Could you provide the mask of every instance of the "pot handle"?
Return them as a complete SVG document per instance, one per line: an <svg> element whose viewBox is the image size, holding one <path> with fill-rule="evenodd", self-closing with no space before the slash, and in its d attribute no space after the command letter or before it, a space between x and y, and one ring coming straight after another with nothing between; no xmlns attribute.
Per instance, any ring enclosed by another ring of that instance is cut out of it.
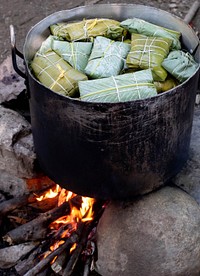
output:
<svg viewBox="0 0 200 276"><path fill-rule="evenodd" d="M12 25L10 25L10 33L11 43L12 59L13 66L15 70L22 78L26 79L26 74L20 70L17 64L17 60L16 56L17 56L24 60L24 58L23 54L19 51L18 50L16 47L16 41L15 37L14 26Z"/></svg>

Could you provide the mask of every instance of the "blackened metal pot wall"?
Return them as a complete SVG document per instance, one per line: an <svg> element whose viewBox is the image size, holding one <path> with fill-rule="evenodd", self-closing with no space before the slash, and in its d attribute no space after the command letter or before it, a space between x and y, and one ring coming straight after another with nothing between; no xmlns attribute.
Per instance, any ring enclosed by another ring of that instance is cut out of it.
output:
<svg viewBox="0 0 200 276"><path fill-rule="evenodd" d="M96 5L76 8L71 10L58 12L46 18L33 27L27 35L24 47L24 54L30 92L30 104L33 135L36 153L41 166L48 176L63 187L76 193L99 198L129 198L135 195L146 193L164 184L172 177L177 174L185 163L188 157L195 99L198 82L199 70L184 83L169 91L152 98L123 103L86 103L57 94L45 87L34 78L29 69L29 63L42 42L49 34L48 25L61 21L69 21L100 17L113 18L120 21L132 17L138 17L162 26L181 31L183 44L186 49L191 52L196 49L195 59L199 62L199 56L198 39L192 29L179 19L164 11L150 7L138 5L111 4L113 5Z"/></svg>

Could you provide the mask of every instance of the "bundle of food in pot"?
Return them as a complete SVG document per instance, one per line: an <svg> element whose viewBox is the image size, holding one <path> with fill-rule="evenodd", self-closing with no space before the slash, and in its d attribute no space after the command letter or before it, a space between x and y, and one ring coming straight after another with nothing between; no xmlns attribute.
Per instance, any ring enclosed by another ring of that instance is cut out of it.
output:
<svg viewBox="0 0 200 276"><path fill-rule="evenodd" d="M121 22L115 20L103 18L87 19L76 22L54 24L50 26L51 35L43 42L40 48L36 53L31 63L31 69L36 78L43 84L55 92L71 97L76 98L81 101L96 102L124 102L156 96L158 94L172 89L192 76L199 66L190 53L181 48L180 32L162 27L137 18L127 19Z"/></svg>

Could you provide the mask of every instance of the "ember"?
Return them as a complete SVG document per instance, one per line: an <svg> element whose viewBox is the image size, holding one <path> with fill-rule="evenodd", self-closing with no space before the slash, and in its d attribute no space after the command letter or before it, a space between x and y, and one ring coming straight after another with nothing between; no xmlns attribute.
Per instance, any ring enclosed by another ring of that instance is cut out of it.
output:
<svg viewBox="0 0 200 276"><path fill-rule="evenodd" d="M98 202L91 198L79 196L62 188L58 185L55 185L42 193L39 192L27 195L17 199L10 199L0 204L2 223L12 225L11 229L2 233L5 246L1 251L10 248L19 247L26 242L31 244L30 250L24 253L19 260L8 266L13 267L18 275L37 275L41 272L45 275L72 275L91 275L91 268L94 261L96 249L95 240L96 226L101 215L104 209L102 202ZM47 204L47 200L52 201L54 206L50 203Z"/></svg>

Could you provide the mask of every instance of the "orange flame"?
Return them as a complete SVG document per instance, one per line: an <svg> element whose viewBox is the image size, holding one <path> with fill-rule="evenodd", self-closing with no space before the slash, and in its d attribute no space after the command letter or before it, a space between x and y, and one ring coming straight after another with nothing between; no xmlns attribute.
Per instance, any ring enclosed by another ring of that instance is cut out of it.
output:
<svg viewBox="0 0 200 276"><path fill-rule="evenodd" d="M58 200L58 206L60 206L62 204L75 196L77 195L73 193L73 192L65 190L66 189L61 189Z"/></svg>
<svg viewBox="0 0 200 276"><path fill-rule="evenodd" d="M49 228L55 230L61 229L61 227L63 227L62 231L60 234L60 240L54 243L50 248L51 251L53 251L59 247L59 246L65 242L65 241L61 239L65 239L69 237L73 231L76 231L77 227L77 223L81 221L83 222L90 221L93 219L93 205L95 201L95 199L87 197L82 197L82 203L80 209L74 206L71 209L71 211L69 215L63 216L56 220L50 224ZM41 201L47 198L52 198L58 196L58 207L62 204L77 195L74 193L61 188L59 185L56 185L55 189L50 189L43 195L37 198L38 201ZM76 248L76 244L75 244L71 247L70 252L71 252Z"/></svg>
<svg viewBox="0 0 200 276"><path fill-rule="evenodd" d="M93 219L93 205L95 200L93 198L83 197L82 198L82 204L80 209L77 208L73 206L71 210L71 213L68 215L61 217L50 224L50 229L59 229L61 226L66 225L70 225L69 229L64 230L61 235L61 238L65 238L70 236L72 232L72 231L76 231L77 227L77 223L81 221L83 222L90 221Z"/></svg>
<svg viewBox="0 0 200 276"><path fill-rule="evenodd" d="M76 248L77 244L75 242L70 249L70 253L72 253Z"/></svg>
<svg viewBox="0 0 200 276"><path fill-rule="evenodd" d="M93 198L86 197L82 197L82 203L80 211L81 215L81 219L83 222L87 221L91 221L93 218L93 205L95 201L95 199Z"/></svg>
<svg viewBox="0 0 200 276"><path fill-rule="evenodd" d="M53 198L57 196L58 196L59 193L61 189L59 185L57 184L55 188L54 187L54 191L53 189L49 189L44 195L40 195L42 196L36 198L37 201L41 201L48 198Z"/></svg>
<svg viewBox="0 0 200 276"><path fill-rule="evenodd" d="M57 249L58 247L64 243L64 240L62 240L55 242L51 247L50 245L50 250L53 251Z"/></svg>
<svg viewBox="0 0 200 276"><path fill-rule="evenodd" d="M56 242L51 246L50 247L51 252L52 251L56 250L59 246L63 244L64 242L65 241L61 240ZM51 262L52 265L55 261L56 261L57 257L56 255Z"/></svg>

